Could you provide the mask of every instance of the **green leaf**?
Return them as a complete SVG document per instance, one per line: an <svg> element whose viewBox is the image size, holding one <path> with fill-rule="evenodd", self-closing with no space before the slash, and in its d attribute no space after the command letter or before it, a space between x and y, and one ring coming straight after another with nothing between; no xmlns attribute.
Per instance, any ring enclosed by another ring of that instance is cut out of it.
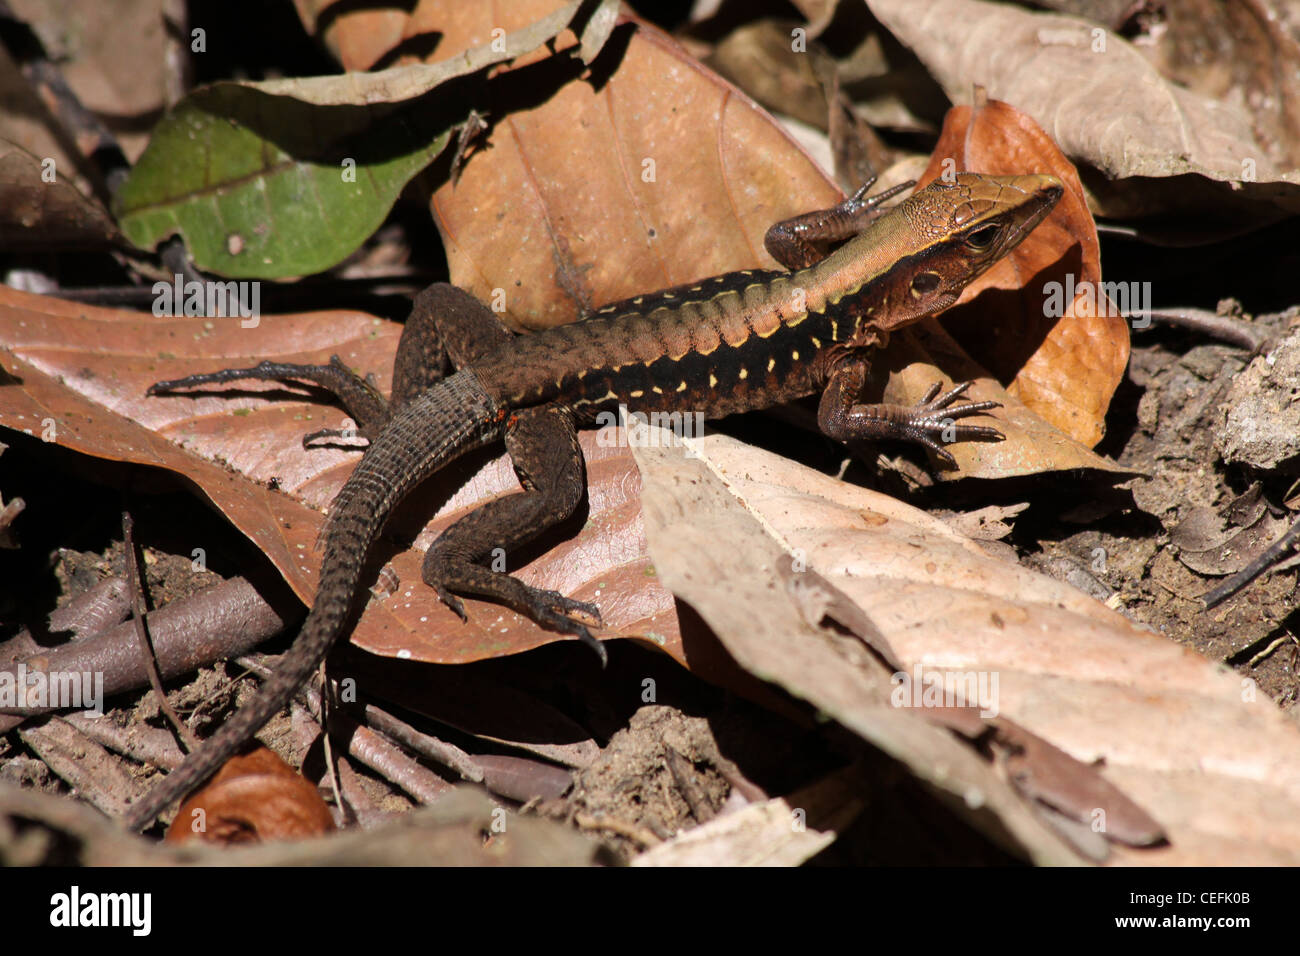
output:
<svg viewBox="0 0 1300 956"><path fill-rule="evenodd" d="M317 273L334 265L353 252L382 222L404 185L444 149L453 123L415 117L412 107L313 106L287 96L273 96L232 82L201 89L189 96L161 123L116 200L122 232L137 246L150 249L172 234L182 234L197 266L205 271L236 278L280 278Z"/></svg>
<svg viewBox="0 0 1300 956"><path fill-rule="evenodd" d="M405 184L444 150L452 132L470 116L469 98L453 87L456 81L533 50L571 25L583 38L582 55L593 56L608 34L617 0L576 0L520 31L443 63L393 68L382 72L249 83L219 83L194 91L157 125L149 145L115 199L121 232L136 246L151 250L170 235L181 234L197 267L230 278L286 278L321 272L346 258L381 224Z"/></svg>

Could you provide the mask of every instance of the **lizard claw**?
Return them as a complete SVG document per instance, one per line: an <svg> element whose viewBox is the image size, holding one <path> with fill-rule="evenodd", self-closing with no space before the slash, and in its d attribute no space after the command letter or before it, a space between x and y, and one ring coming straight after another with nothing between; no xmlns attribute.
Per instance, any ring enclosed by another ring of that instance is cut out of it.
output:
<svg viewBox="0 0 1300 956"><path fill-rule="evenodd" d="M593 636L585 624L571 616L575 612L589 617L599 625L603 621L596 605L567 597L555 591L540 589L530 589L528 613L541 625L557 632L574 634L597 654L603 669L607 664L608 658L606 649L600 641Z"/></svg>
<svg viewBox="0 0 1300 956"><path fill-rule="evenodd" d="M458 597L441 585L433 584L432 586L439 599L449 608L461 618L462 622L468 623L468 618L464 606L463 601Z"/></svg>
<svg viewBox="0 0 1300 956"><path fill-rule="evenodd" d="M1005 435L995 427L978 425L956 424L955 420L1002 407L1001 403L993 401L968 402L957 405L952 404L974 383L967 381L958 384L941 395L942 382L933 384L918 403L896 422L902 437L923 444L940 460L950 467L956 467L956 461L944 445L958 442L976 440L998 442L1005 440ZM867 406L854 406L853 411L868 415L871 409Z"/></svg>

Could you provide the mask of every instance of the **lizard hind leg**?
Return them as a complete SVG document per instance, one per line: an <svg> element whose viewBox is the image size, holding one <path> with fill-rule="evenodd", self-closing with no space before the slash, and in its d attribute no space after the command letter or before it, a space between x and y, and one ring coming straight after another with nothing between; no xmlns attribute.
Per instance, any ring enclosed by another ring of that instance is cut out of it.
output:
<svg viewBox="0 0 1300 956"><path fill-rule="evenodd" d="M344 365L335 354L327 365L313 365L264 361L253 367L224 369L215 372L196 374L177 379L157 382L149 387L146 394L156 395L207 384L225 384L240 380L256 380L286 382L310 382L333 394L357 423L357 433L373 441L390 416L389 404L376 389L370 376L363 378ZM320 436L348 437L344 429L323 429L303 436L304 447Z"/></svg>
<svg viewBox="0 0 1300 956"><path fill-rule="evenodd" d="M394 359L392 398L394 406L400 407L445 377L450 369L461 370L472 364L483 355L509 342L514 337L494 313L468 292L447 283L433 283L417 295L405 324Z"/></svg>
<svg viewBox="0 0 1300 956"><path fill-rule="evenodd" d="M155 383L146 392L153 395L209 384L225 384L241 380L309 382L331 393L357 423L356 434L373 441L396 410L488 351L506 343L513 337L493 312L464 291L444 283L435 283L421 292L414 301L395 354L391 403L380 394L369 374L364 378L347 367L336 354L327 365L317 365L266 361L252 367L224 369ZM320 437L352 437L349 429L322 429L303 436L304 448Z"/></svg>
<svg viewBox="0 0 1300 956"><path fill-rule="evenodd" d="M500 551L507 554L574 514L585 492L585 467L571 410L565 406L549 405L519 411L507 427L504 441L524 490L489 502L457 521L433 542L423 562L422 578L454 612L465 618L464 608L456 593L485 597L514 608L550 630L573 634L594 649L604 665L607 653L583 621L573 615L582 614L598 623L601 617L595 605L572 599L553 591L532 587L505 572L491 570L479 563Z"/></svg>

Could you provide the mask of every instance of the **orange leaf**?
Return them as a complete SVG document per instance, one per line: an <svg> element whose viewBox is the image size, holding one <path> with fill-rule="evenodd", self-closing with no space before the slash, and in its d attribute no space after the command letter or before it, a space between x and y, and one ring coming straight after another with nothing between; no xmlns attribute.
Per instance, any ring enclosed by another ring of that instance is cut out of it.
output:
<svg viewBox="0 0 1300 956"><path fill-rule="evenodd" d="M1048 422L1084 445L1092 447L1103 437L1105 412L1128 363L1129 333L1127 322L1102 294L1098 236L1075 168L1031 117L1002 102L978 96L974 107L956 106L946 116L940 138L921 182L937 179L946 169L997 174L1050 173L1063 181L1066 193L1048 218L1011 253L965 290L959 304L969 304L944 316L943 325L964 349L1007 387L1007 391ZM1057 283L1061 311L1052 309L1051 283ZM1063 301L1072 289L1075 294L1070 302Z"/></svg>
<svg viewBox="0 0 1300 956"><path fill-rule="evenodd" d="M334 830L335 826L329 810L313 785L267 748L259 747L249 753L228 760L207 785L184 801L165 837L167 842L178 843L196 840L221 845L256 843L282 839L301 839Z"/></svg>

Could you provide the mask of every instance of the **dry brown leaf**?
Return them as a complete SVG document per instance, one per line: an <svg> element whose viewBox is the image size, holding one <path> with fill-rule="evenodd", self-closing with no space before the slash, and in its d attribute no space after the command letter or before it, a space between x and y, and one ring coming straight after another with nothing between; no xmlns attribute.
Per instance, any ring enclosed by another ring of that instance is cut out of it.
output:
<svg viewBox="0 0 1300 956"><path fill-rule="evenodd" d="M1224 212L1245 220L1261 218L1259 204L1268 203L1292 213L1300 211L1300 172L1278 173L1268 158L1269 150L1254 137L1247 111L1197 95L1165 79L1132 45L1094 22L977 0L866 0L875 16L922 60L955 103L969 103L973 84L985 87L994 98L1015 104L1050 132L1065 153L1102 171L1111 180L1134 180L1095 194L1107 215L1136 215L1170 211Z"/></svg>
<svg viewBox="0 0 1300 956"><path fill-rule="evenodd" d="M168 843L199 841L221 845L234 845L310 837L334 830L335 826L329 810L313 785L266 747L258 747L249 753L230 758L203 788L189 796L180 807L165 837Z"/></svg>
<svg viewBox="0 0 1300 956"><path fill-rule="evenodd" d="M1257 141L1265 146L1279 168L1300 168L1300 73L1293 68L1300 59L1300 8L1287 0L1251 0L1227 4L1214 0L1179 0L1175 15L1165 16L1135 49L1152 62L1166 76L1196 93L1218 101L1249 104L1249 117Z"/></svg>
<svg viewBox="0 0 1300 956"><path fill-rule="evenodd" d="M1101 775L1154 817L1169 835L1170 846L1147 850L1113 849L1120 861L1157 864L1296 864L1300 857L1300 729L1250 682L1151 632L1062 583L991 557L938 521L892 499L842 482L721 436L709 436L691 443L707 464L667 460L668 450L636 449L646 477L643 499L652 554L663 579L701 614L744 667L816 705L940 786L962 793L954 767L977 774L958 762L936 774L932 746L895 722L905 715L873 698L860 661L842 647L823 663L825 635L802 635L765 571L751 588L735 567L774 548L805 562L857 602L907 665L997 680L997 711L1085 764L1103 761ZM979 784L986 802L1036 855L1053 842L1027 839L1026 821L985 783ZM743 506L754 519L746 524L736 519L734 508Z"/></svg>
<svg viewBox="0 0 1300 956"><path fill-rule="evenodd" d="M763 234L777 220L839 201L841 193L766 113L659 31L625 16L586 76L560 86L553 64L543 61L516 66L497 78L490 145L471 156L458 182L441 187L431 206L443 235L453 281L491 303L495 289L516 327L536 329L572 321L583 308L735 269L774 266L763 248ZM495 27L510 31L548 12L553 0L532 0L500 7L422 0L399 30L395 19L370 13L340 16L329 34L347 69L365 69L391 48L375 38L382 30L391 45L420 32L436 30L442 37L430 58L434 63L487 40ZM536 104L539 88L556 91ZM355 56L360 46L370 59Z"/></svg>
<svg viewBox="0 0 1300 956"><path fill-rule="evenodd" d="M1076 862L1078 858L981 756L942 730L891 704L888 672L859 640L818 627L807 620L807 605L779 583L780 565L794 555L795 567L806 566L806 555L784 549L769 522L746 512L735 495L714 472L711 459L719 447L736 446L754 454L750 461L778 469L783 460L713 435L691 445L706 456L706 461L686 459L678 448L644 446L635 450L646 481L642 498L648 537L660 577L703 618L739 665L760 679L772 681L835 719L899 761L948 800L953 810L1010 850L1042 863ZM835 532L856 539L855 530L871 523L890 523L884 514L855 514L850 522L841 521ZM922 514L922 525L954 542L957 536ZM806 498L797 489L781 489L793 503ZM793 476L806 470L784 461ZM697 662L696 671L707 676L706 662ZM810 515L812 528L821 524Z"/></svg>
<svg viewBox="0 0 1300 956"><path fill-rule="evenodd" d="M85 196L67 179L58 179L58 165L52 158L39 158L0 138L0 249L8 250L107 247L119 236L116 226L99 203ZM51 183L46 177L51 173L56 177Z"/></svg>
<svg viewBox="0 0 1300 956"><path fill-rule="evenodd" d="M1287 517L1273 515L1261 493L1262 483L1256 482L1240 496L1220 508L1200 507L1191 509L1170 532L1170 542L1178 547L1178 560L1199 574L1220 576L1233 574L1241 570L1258 558L1285 535L1290 525Z"/></svg>
<svg viewBox="0 0 1300 956"><path fill-rule="evenodd" d="M304 433L345 423L341 409L270 383L238 383L235 389L206 388L207 394L146 397L148 384L196 371L253 365L264 359L321 363L335 352L352 368L373 372L386 392L400 326L362 313L341 312L265 317L255 329L243 329L239 319L177 318L97 308L0 288L0 362L13 379L0 388L0 424L95 457L163 466L185 475L264 552L305 602L311 601L318 560L314 547L325 509L355 463L358 453L333 447L302 449ZM375 653L438 663L459 663L520 652L563 638L496 604L467 601L467 627L420 581L422 551L437 532L485 500L518 488L507 458L484 462L481 457L459 463L414 494L392 528L417 540L417 549L378 548L401 582L394 594L370 601L353 634L356 644ZM523 568L509 568L530 583L600 604L606 627L603 636L639 636L681 659L680 641L671 595L656 582L644 552L637 471L626 448L602 447L590 432L583 437L590 486L589 509L582 529L568 528ZM431 530L419 530L436 510Z"/></svg>

